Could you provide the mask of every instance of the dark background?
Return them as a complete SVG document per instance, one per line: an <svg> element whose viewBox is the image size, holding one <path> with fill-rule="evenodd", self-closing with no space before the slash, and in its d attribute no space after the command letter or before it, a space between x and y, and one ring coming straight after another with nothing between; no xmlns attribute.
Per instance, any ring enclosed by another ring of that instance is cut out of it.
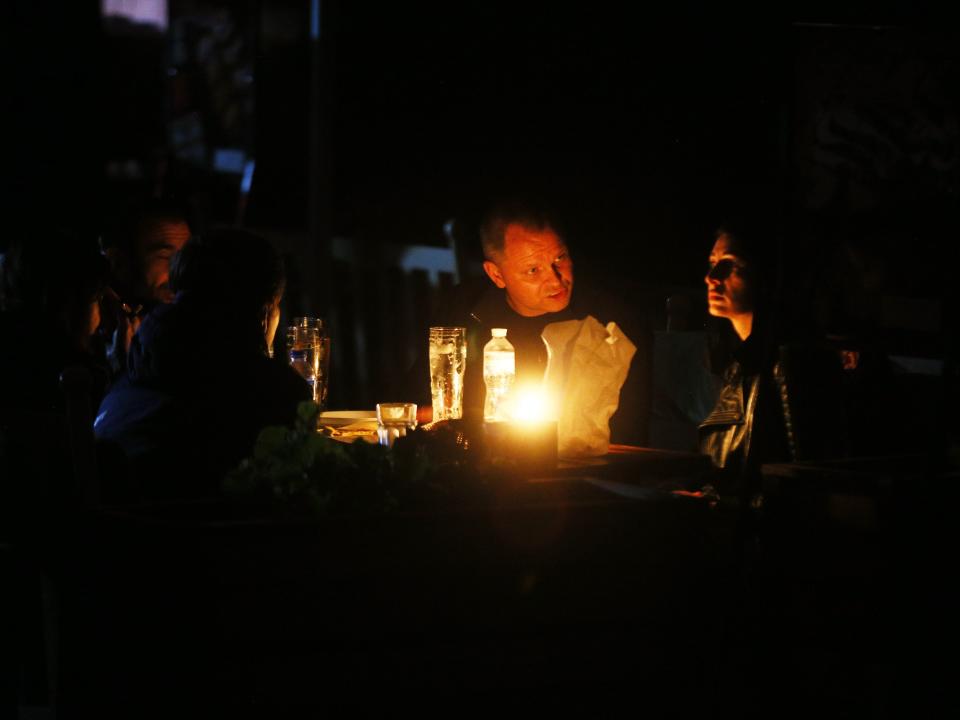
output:
<svg viewBox="0 0 960 720"><path fill-rule="evenodd" d="M12 50L7 201L19 219L25 207L96 233L120 198L145 193L178 195L198 206L203 222L240 221L276 239L294 268L287 311L331 315L336 347L369 324L360 313L340 313L344 291L335 284L330 238L344 237L385 258L399 244L446 245L443 224L452 219L460 254L476 259L476 220L491 199L513 191L544 196L559 212L575 252L579 277L594 277L664 323L664 298L679 291L698 297L712 229L731 209L762 212L776 219L770 242L780 251L787 316L802 317L824 332L882 339L898 352L943 358L951 347L949 277L956 256L960 55L949 16L925 3L792 3L768 11L687 1L654 8L499 2L443 4L289 0L236 3L169 0L169 27L163 32L102 19L98 2L15 3ZM239 174L212 170L216 148L238 148L257 162L249 197L241 198ZM376 401L371 396L334 392L339 403ZM319 8L316 37L311 36L311 11ZM335 366L360 361L335 353ZM371 394L388 381L373 377Z"/></svg>
<svg viewBox="0 0 960 720"><path fill-rule="evenodd" d="M367 409L386 396L394 348L382 339L403 334L391 289L407 287L387 267L403 244L446 245L443 227L452 217L460 245L475 248L476 219L492 196L515 190L547 194L566 222L580 277L592 275L664 329L666 297L686 293L699 300L692 326L703 327L702 276L714 226L733 207L774 217L769 243L779 252L785 319L858 346L945 364L906 417L920 434L939 422L957 448L958 355L955 284L960 176L960 51L954 18L924 2L790 3L765 11L695 2L613 9L594 4L321 2L319 37L311 39L310 2L170 2L170 27L164 32L103 21L97 1L19 2L10 5L6 34L4 213L7 237L27 223L59 223L94 237L124 197L165 193L189 200L200 211L198 224L239 221L271 237L287 256L291 280L285 311L319 313L331 320L335 352L330 405ZM773 598L746 591L750 612L769 612L774 661L728 642L714 616L724 593L708 583L696 588L646 572L647 567L684 574L732 542L695 533L653 504L639 520L631 504L618 527L605 514L589 515L581 534L598 542L591 555L574 532L568 545L544 545L544 566L591 568L544 592L563 613L596 607L615 620L638 611L631 598L658 605L719 654L689 669L660 659L641 626L633 635L580 640L584 665L613 647L626 649L621 677L634 683L640 655L692 698L704 687L736 696L733 707L759 703L747 677L800 686L813 699L866 698L880 717L910 671L931 675L904 703L933 705L951 689L950 664L934 662L936 648L951 646L955 599L949 591L952 497L933 483L906 487L924 468L911 466L882 498L883 513L905 512L880 540L857 530L839 541L800 504L797 525L784 524L781 540L798 554L784 568L838 573L814 603L801 580ZM298 612L324 630L341 622L333 613L319 621L313 597L330 598L323 574L299 605L291 606L287 567L311 581L320 554L361 576L369 598L389 597L404 627L390 583L418 591L403 595L418 619L424 608L444 603L454 564L466 598L483 559L495 572L506 559L488 554L499 543L452 517L450 538L469 534L475 554L465 556L416 516L408 544L391 545L398 533L348 518L319 536L249 537L249 551L232 535L205 556L179 524L157 536L155 554L137 558L141 545L112 542L85 558L103 562L114 588L132 567L144 578L142 596L89 593L91 605L112 597L101 623L119 637L127 627L108 611L114 606L139 619L139 598L165 623L145 623L158 638L181 617L165 603L173 595L198 622L170 634L170 646L202 624L176 572L165 586L155 567L195 567L196 586L218 588L215 568L229 567L246 589L252 577L281 579L228 604L208 591L222 616L275 637L274 618L306 646ZM245 203L238 173L214 171L215 149L234 148L257 160L253 183ZM282 674L287 687L307 672L293 644L283 665L267 653L243 671ZM831 621L818 631L854 648L839 654L795 651L820 620L813 606ZM333 238L345 238L363 248L364 263L335 259ZM864 433L892 423L883 396ZM234 663L214 668L224 677L258 651L245 644ZM150 658L159 678L179 647ZM407 575L397 558L415 558L423 575ZM872 572L882 579L866 593L855 580ZM201 655L188 659L214 689ZM92 624L83 656L102 641ZM687 662L686 646L674 643L671 660ZM239 673L222 682L232 690L248 678ZM774 705L795 704L796 692L784 692ZM359 673L346 687L370 690ZM130 562L116 563L117 546L129 553ZM340 676L354 671L334 654ZM421 557L443 558L436 572ZM523 516L516 527L540 527ZM347 586L343 607L356 604ZM361 337L368 361L355 351Z"/></svg>

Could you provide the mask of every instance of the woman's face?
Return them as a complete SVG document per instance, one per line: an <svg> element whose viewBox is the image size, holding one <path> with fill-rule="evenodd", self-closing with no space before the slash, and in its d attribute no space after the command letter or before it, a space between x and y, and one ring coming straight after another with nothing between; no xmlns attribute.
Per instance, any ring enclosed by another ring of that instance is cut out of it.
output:
<svg viewBox="0 0 960 720"><path fill-rule="evenodd" d="M84 333L87 338L94 336L101 325L101 316L100 299L96 298L90 303L86 313L86 325Z"/></svg>
<svg viewBox="0 0 960 720"><path fill-rule="evenodd" d="M716 240L709 257L709 269L704 279L707 287L708 312L713 316L735 320L752 315L754 310L751 284L748 278L748 265L737 253L728 234L721 234Z"/></svg>
<svg viewBox="0 0 960 720"><path fill-rule="evenodd" d="M100 294L93 298L82 302L77 308L66 307L60 310L62 329L65 333L68 340L73 348L86 351L90 349L92 339L99 329L101 322Z"/></svg>
<svg viewBox="0 0 960 720"><path fill-rule="evenodd" d="M266 310L264 321L264 328L266 347L271 348L273 344L276 332L279 324L280 316L280 307L281 296L277 296L272 303Z"/></svg>

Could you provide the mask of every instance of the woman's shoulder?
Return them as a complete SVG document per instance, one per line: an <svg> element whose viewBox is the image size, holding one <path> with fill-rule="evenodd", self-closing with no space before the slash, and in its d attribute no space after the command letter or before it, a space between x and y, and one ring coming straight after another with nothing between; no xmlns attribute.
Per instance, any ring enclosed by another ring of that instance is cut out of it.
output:
<svg viewBox="0 0 960 720"><path fill-rule="evenodd" d="M281 360L258 354L250 358L249 368L250 374L248 382L256 383L264 388L268 388L273 392L278 392L298 400L307 400L311 399L310 387L304 379L289 365Z"/></svg>

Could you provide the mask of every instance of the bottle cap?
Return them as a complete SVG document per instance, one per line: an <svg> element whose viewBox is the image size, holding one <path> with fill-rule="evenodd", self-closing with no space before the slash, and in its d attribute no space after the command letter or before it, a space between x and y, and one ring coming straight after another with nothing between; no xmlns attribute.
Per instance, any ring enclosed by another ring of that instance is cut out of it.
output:
<svg viewBox="0 0 960 720"><path fill-rule="evenodd" d="M491 331L493 338L499 338L506 337L507 333L507 328L492 328Z"/></svg>

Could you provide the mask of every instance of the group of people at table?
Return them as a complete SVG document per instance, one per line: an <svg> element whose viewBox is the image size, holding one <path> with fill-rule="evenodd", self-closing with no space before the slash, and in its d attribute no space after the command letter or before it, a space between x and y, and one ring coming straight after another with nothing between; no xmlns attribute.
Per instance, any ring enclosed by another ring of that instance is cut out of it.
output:
<svg viewBox="0 0 960 720"><path fill-rule="evenodd" d="M57 380L63 367L81 364L93 377L91 394L102 470L118 479L119 492L149 497L195 497L217 492L220 478L251 452L260 428L293 422L298 404L312 397L307 384L288 364L270 354L278 328L285 285L283 260L267 239L242 229L225 227L192 234L184 214L171 206L155 205L133 212L92 246L67 233L55 231L14 239L2 257L0 332L6 339L0 352L6 387L3 401L7 406L57 409L60 399ZM548 360L541 334L546 324L588 316L630 327L630 309L598 288L575 283L574 262L567 240L554 216L528 204L506 203L491 208L481 225L483 268L489 281L479 296L448 307L442 324L469 328L463 408L467 414L483 411L482 348L494 327L504 327L515 350L517 380L542 377ZM725 374L717 406L701 425L701 449L712 457L717 469L716 487L724 494L750 492L748 464L759 459L782 459L784 451L773 439L783 436L773 426L784 423L764 394L765 377L771 369L756 339L763 288L757 250L770 240L726 225L716 230L704 279L709 314L729 321L740 343ZM614 441L630 440L640 405L629 375L612 425ZM422 392L429 392L429 373L422 373ZM640 361L650 350L638 343Z"/></svg>

